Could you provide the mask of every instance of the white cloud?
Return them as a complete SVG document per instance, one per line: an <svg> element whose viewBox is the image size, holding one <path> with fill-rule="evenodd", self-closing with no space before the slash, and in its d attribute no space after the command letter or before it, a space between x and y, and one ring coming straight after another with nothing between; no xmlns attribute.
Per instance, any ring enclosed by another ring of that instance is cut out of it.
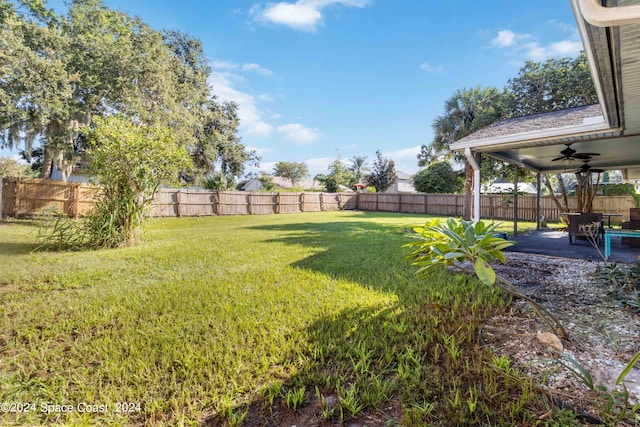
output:
<svg viewBox="0 0 640 427"><path fill-rule="evenodd" d="M272 71L257 64L253 63L247 63L242 66L242 70L245 71L254 71L260 73L258 74L267 75L273 75Z"/></svg>
<svg viewBox="0 0 640 427"><path fill-rule="evenodd" d="M497 36L492 40L491 44L496 47L506 49L511 55L522 56L526 59L540 61L551 58L572 56L576 56L583 48L574 27L571 38L549 43L544 45L536 41L532 41L533 35L522 33L516 33L510 30L505 30L499 31ZM557 26L558 24L554 22L550 22L547 24Z"/></svg>
<svg viewBox="0 0 640 427"><path fill-rule="evenodd" d="M583 50L583 46L581 42L577 41L564 40L559 42L550 44L549 49L550 51L563 56L568 55L575 55Z"/></svg>
<svg viewBox="0 0 640 427"><path fill-rule="evenodd" d="M265 6L257 5L251 8L250 14L253 15L255 20L265 22L286 26L296 30L314 32L317 26L322 24L323 20L322 10L333 5L339 5L355 7L364 7L368 2L368 0L298 0L292 3L287 2L267 3Z"/></svg>
<svg viewBox="0 0 640 427"><path fill-rule="evenodd" d="M280 126L278 126L277 131L288 141L298 145L307 145L315 143L320 135L318 129L312 128L308 128L301 124L294 123Z"/></svg>
<svg viewBox="0 0 640 427"><path fill-rule="evenodd" d="M273 126L265 121L263 119L258 107L259 102L271 101L275 98L268 94L253 95L249 93L238 90L233 86L246 80L239 74L239 70L246 72L257 72L264 75L269 75L273 73L266 68L254 63L246 63L240 67L236 64L228 61L221 60L211 61L213 71L209 82L215 95L222 100L236 102L239 106L238 113L240 120L240 130L247 135L251 135L261 137L267 137L271 135L273 131Z"/></svg>
<svg viewBox="0 0 640 427"><path fill-rule="evenodd" d="M213 93L219 98L223 100L235 102L239 105L238 113L240 120L240 130L242 130L248 135L253 135L261 137L266 137L270 136L273 130L273 126L263 121L258 109L256 99L253 95L238 90L233 87L232 80L234 76L227 73L219 72L213 72L210 79L210 83Z"/></svg>
<svg viewBox="0 0 640 427"><path fill-rule="evenodd" d="M504 31L499 31L497 36L492 40L492 45L500 47L506 47L514 45L516 41L516 34L509 30L502 30Z"/></svg>
<svg viewBox="0 0 640 427"><path fill-rule="evenodd" d="M417 156L421 151L421 146L417 146L408 148L392 151L382 153L383 157L393 160L396 166L396 170L411 174L415 173L418 168L418 161Z"/></svg>
<svg viewBox="0 0 640 427"><path fill-rule="evenodd" d="M221 61L217 60L219 61L213 61L212 60L211 65L213 69L222 70L233 70L237 68L237 65L227 61Z"/></svg>
<svg viewBox="0 0 640 427"><path fill-rule="evenodd" d="M246 149L250 151L254 151L258 156L262 156L271 152L272 152L272 148L260 147L246 146Z"/></svg>
<svg viewBox="0 0 640 427"><path fill-rule="evenodd" d="M307 166L309 170L309 174L311 178L312 178L319 174L327 174L329 165L334 159L327 157L320 158L315 158L304 160L304 162Z"/></svg>
<svg viewBox="0 0 640 427"><path fill-rule="evenodd" d="M421 69L427 72L433 72L441 74L443 74L445 71L444 67L440 66L433 66L430 64L425 62L420 65Z"/></svg>

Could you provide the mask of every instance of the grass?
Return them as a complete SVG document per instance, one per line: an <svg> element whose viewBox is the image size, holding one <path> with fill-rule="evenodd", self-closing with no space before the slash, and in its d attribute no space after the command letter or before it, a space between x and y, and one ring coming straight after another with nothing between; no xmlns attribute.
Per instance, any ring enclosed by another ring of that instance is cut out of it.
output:
<svg viewBox="0 0 640 427"><path fill-rule="evenodd" d="M481 345L479 330L485 317L508 306L505 297L469 277L440 272L422 283L415 278L414 269L403 259L408 229L424 223L424 216L352 212L328 212L285 215L165 219L150 222L144 245L122 249L79 252L34 252L36 230L32 223L20 221L0 223L0 402L33 404L25 412L0 412L0 424L181 425L239 425L252 419L312 417L328 422L375 417L388 425L534 425L538 415L549 410L534 392L533 384ZM71 405L71 410L63 413L61 405Z"/></svg>

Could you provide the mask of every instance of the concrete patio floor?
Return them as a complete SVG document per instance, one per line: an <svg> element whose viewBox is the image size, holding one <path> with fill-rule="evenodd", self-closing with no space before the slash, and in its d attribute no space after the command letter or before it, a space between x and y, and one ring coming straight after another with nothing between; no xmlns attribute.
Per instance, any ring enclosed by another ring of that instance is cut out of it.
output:
<svg viewBox="0 0 640 427"><path fill-rule="evenodd" d="M537 254L574 259L586 259L599 261L603 261L604 251L604 241L600 242L600 248L601 256L588 240L578 240L574 239L574 243L570 244L567 232L563 231L544 230L521 233L516 237L508 238L518 243L505 250L506 251ZM611 242L611 254L607 262L614 262L631 263L639 261L640 252L640 248L632 248L626 245L622 245L619 237L612 237Z"/></svg>

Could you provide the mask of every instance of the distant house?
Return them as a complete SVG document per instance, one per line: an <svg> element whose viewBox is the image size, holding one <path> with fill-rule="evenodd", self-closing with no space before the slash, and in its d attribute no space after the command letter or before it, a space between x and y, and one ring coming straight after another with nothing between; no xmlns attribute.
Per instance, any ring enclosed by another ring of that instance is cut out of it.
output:
<svg viewBox="0 0 640 427"><path fill-rule="evenodd" d="M514 184L507 182L497 182L482 187L482 192L490 194L501 193L512 193L514 188ZM518 192L528 194L537 194L536 188L530 183L518 183Z"/></svg>
<svg viewBox="0 0 640 427"><path fill-rule="evenodd" d="M397 179L394 184L385 191L385 193L412 193L416 192L411 181L411 175L400 171L396 171Z"/></svg>
<svg viewBox="0 0 640 427"><path fill-rule="evenodd" d="M322 184L317 181L309 179L302 179L297 183L296 187L304 189L322 190L323 188ZM255 191L259 191L263 190L263 185L259 178L255 177L248 181L242 188L242 190L250 192ZM276 186L276 192L278 188L283 189L292 189L291 181L280 177L273 177L273 182Z"/></svg>

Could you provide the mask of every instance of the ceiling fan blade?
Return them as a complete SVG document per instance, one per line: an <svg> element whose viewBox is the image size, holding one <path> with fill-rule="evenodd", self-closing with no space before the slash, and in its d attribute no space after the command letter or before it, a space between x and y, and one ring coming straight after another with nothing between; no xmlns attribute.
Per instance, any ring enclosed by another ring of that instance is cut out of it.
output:
<svg viewBox="0 0 640 427"><path fill-rule="evenodd" d="M598 153L575 153L573 156L574 158L583 160L587 160L594 156L596 156L601 155Z"/></svg>
<svg viewBox="0 0 640 427"><path fill-rule="evenodd" d="M558 157L551 160L552 161L557 161L566 159L570 160L571 158L564 156L560 156L562 157Z"/></svg>
<svg viewBox="0 0 640 427"><path fill-rule="evenodd" d="M589 170L589 172L596 173L603 173L606 171L602 169L593 168Z"/></svg>

